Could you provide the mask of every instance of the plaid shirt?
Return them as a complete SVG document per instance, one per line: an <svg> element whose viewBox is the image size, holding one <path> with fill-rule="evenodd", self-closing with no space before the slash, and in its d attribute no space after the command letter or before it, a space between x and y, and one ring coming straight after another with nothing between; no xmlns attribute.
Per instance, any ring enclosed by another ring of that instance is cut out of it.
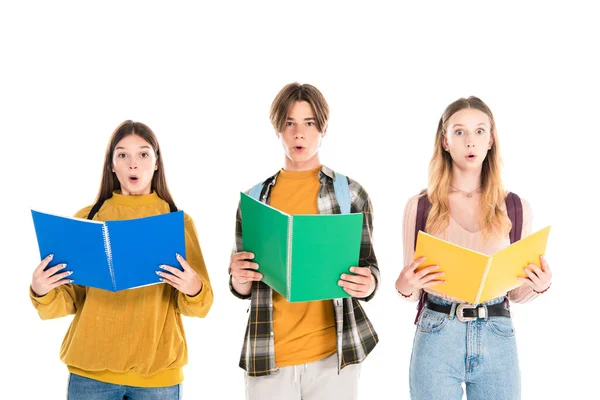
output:
<svg viewBox="0 0 600 400"><path fill-rule="evenodd" d="M229 285L232 293L237 297L243 299L250 299L249 317L239 364L250 376L264 376L278 371L275 361L273 330L273 312L272 289L262 281L253 282L252 292L244 297L234 290L230 277ZM338 371L350 364L360 363L372 350L378 342L378 337L359 302L355 298L333 299L337 338ZM351 198L351 213L364 213L359 267L369 267L375 279L376 286L374 292L362 301L369 301L374 296L380 281L380 274L372 245L372 207L367 193L357 181L348 179ZM340 214L340 208L335 196L333 184L335 173L324 165L319 173L320 187L318 198L318 206L319 214ZM243 251L241 214L238 206L236 222L236 238L234 252ZM271 190L276 182L278 173L266 180L260 201L269 204Z"/></svg>

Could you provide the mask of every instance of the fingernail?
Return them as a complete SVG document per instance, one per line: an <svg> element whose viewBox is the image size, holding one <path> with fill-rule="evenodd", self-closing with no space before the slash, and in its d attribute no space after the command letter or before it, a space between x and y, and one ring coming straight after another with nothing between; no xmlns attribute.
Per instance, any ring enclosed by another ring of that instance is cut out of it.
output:
<svg viewBox="0 0 600 400"><path fill-rule="evenodd" d="M179 258L177 259L181 258L180 254L176 253L175 256L176 254L176 258Z"/></svg>
<svg viewBox="0 0 600 400"><path fill-rule="evenodd" d="M340 279L346 279L347 275L346 277L346 274L342 274L340 277L342 278Z"/></svg>
<svg viewBox="0 0 600 400"><path fill-rule="evenodd" d="M164 282L166 281L162 278L158 279L163 282Z"/></svg>
<svg viewBox="0 0 600 400"><path fill-rule="evenodd" d="M434 268L435 269L439 269L439 265L435 265Z"/></svg>
<svg viewBox="0 0 600 400"><path fill-rule="evenodd" d="M71 279L70 278L69 283L73 283L75 281Z"/></svg>
<svg viewBox="0 0 600 400"><path fill-rule="evenodd" d="M68 264L64 263L60 265L59 269L64 269L67 265Z"/></svg>
<svg viewBox="0 0 600 400"><path fill-rule="evenodd" d="M351 267L350 270L352 272L356 272L356 268L355 267Z"/></svg>
<svg viewBox="0 0 600 400"><path fill-rule="evenodd" d="M50 254L48 257L48 259L50 259L51 260L54 256L54 254Z"/></svg>
<svg viewBox="0 0 600 400"><path fill-rule="evenodd" d="M163 273L160 271L155 271L157 275L161 276L160 275Z"/></svg>
<svg viewBox="0 0 600 400"><path fill-rule="evenodd" d="M166 269L165 265L160 265L158 266L162 269Z"/></svg>
<svg viewBox="0 0 600 400"><path fill-rule="evenodd" d="M342 281L338 281L338 285L341 286L343 285L343 282Z"/></svg>
<svg viewBox="0 0 600 400"><path fill-rule="evenodd" d="M68 271L68 276L72 275L73 273L73 271Z"/></svg>

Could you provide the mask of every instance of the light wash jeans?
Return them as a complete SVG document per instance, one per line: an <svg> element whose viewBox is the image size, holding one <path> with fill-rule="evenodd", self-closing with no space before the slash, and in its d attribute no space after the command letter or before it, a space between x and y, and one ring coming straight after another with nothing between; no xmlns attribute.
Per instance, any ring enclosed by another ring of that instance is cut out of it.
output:
<svg viewBox="0 0 600 400"><path fill-rule="evenodd" d="M129 400L180 400L182 397L181 384L165 387L149 388L119 385L107 383L73 374L71 373L69 377L68 390L68 400L120 400L124 399Z"/></svg>
<svg viewBox="0 0 600 400"><path fill-rule="evenodd" d="M515 334L511 318L505 317L491 317L468 322L461 322L454 316L424 308L419 318L413 345L410 367L410 391L412 400L461 400L463 395L462 383L465 383L467 398L471 400L520 400L520 375L517 354ZM448 305L453 304L439 297L428 295L429 301L439 304ZM487 306L505 301L503 297L484 302Z"/></svg>

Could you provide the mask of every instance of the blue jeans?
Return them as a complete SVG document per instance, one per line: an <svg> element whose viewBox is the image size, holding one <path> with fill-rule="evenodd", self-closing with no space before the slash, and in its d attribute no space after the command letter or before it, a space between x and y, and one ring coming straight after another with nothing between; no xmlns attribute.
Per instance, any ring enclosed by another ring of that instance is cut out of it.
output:
<svg viewBox="0 0 600 400"><path fill-rule="evenodd" d="M505 317L491 317L468 322L460 322L457 317L423 308L417 324L410 365L410 388L411 398L415 400L438 399L461 400L463 395L462 383L465 383L467 398L471 400L520 400L520 377L517 354L515 334L511 318ZM435 296L428 295L429 301L439 304L448 305L452 303ZM490 305L504 302L503 296L483 304Z"/></svg>
<svg viewBox="0 0 600 400"><path fill-rule="evenodd" d="M180 400L182 395L181 388L181 384L168 387L149 388L119 385L107 383L73 374L71 373L69 377L68 390L68 400L120 400L124 399L129 400Z"/></svg>

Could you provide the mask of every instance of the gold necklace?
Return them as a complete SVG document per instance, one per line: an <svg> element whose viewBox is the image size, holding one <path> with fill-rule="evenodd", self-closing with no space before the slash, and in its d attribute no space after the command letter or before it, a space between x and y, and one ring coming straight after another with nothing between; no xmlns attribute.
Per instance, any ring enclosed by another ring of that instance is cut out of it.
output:
<svg viewBox="0 0 600 400"><path fill-rule="evenodd" d="M453 189L455 190L453 191L458 191L464 194L466 197L471 198L474 193L478 191L479 191L480 187L479 187L474 190L470 192L467 192L463 190L457 188L451 185L449 186Z"/></svg>

